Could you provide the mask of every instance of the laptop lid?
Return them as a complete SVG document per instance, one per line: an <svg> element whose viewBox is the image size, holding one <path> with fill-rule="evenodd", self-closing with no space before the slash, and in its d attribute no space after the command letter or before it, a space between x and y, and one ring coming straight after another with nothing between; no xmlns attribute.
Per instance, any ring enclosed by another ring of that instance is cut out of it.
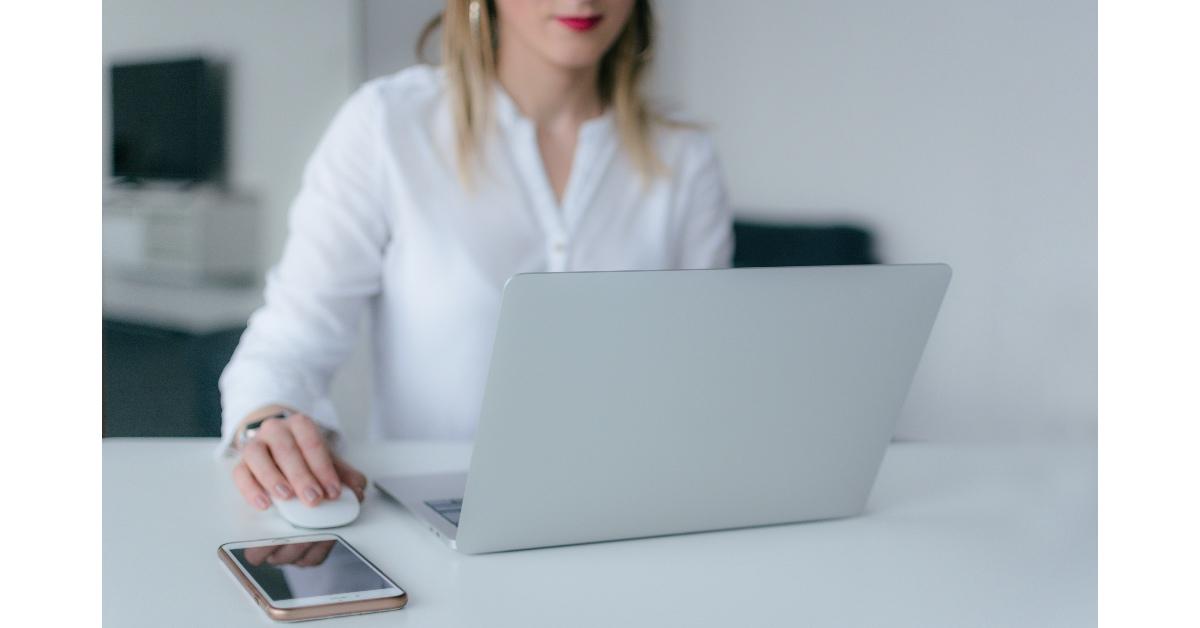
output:
<svg viewBox="0 0 1200 628"><path fill-rule="evenodd" d="M475 553L841 517L861 513L952 273L946 264L526 274L515 276L506 285L457 536L458 550Z"/></svg>

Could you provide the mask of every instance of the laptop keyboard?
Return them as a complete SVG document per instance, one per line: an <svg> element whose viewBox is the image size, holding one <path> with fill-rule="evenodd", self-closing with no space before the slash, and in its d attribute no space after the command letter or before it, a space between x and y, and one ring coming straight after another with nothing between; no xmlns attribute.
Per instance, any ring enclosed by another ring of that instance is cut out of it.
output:
<svg viewBox="0 0 1200 628"><path fill-rule="evenodd" d="M460 513L463 499L458 498L456 499L430 500L424 503L456 527L458 526Z"/></svg>

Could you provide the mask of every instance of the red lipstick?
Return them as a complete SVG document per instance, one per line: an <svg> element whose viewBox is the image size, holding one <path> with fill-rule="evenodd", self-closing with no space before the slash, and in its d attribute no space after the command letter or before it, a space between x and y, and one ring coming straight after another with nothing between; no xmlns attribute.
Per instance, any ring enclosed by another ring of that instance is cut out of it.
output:
<svg viewBox="0 0 1200 628"><path fill-rule="evenodd" d="M581 32L593 29L602 19L602 15L596 15L592 16L570 16L558 17L557 20L565 26L575 31Z"/></svg>

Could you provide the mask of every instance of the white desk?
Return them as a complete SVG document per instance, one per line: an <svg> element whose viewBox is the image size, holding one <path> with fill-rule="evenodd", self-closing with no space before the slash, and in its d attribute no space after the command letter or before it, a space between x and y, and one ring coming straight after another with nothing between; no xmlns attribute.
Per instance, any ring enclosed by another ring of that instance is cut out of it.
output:
<svg viewBox="0 0 1200 628"><path fill-rule="evenodd" d="M337 531L409 592L411 603L402 611L321 621L328 626L573 626L911 626L924 628L986 626L1094 626L1096 622L1096 460L1094 443L1047 446L896 444L889 451L865 516L843 520L467 557L451 551L394 502L372 488L358 522ZM213 459L211 439L119 439L103 444L103 613L105 626L258 626L273 625L224 570L215 553L220 543L301 533L270 513L259 513L244 505L229 479L230 462ZM462 444L398 442L348 448L348 456L369 474L446 471L465 468L470 451Z"/></svg>

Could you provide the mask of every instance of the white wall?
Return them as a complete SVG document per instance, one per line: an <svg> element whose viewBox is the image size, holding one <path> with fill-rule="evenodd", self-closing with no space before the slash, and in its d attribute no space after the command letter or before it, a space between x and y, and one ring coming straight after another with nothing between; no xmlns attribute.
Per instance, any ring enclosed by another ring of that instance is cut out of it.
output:
<svg viewBox="0 0 1200 628"><path fill-rule="evenodd" d="M901 434L915 438L1095 433L1096 403L1096 6L1089 0L766 0L739 2L667 0L658 4L662 42L657 61L657 92L693 118L710 124L720 147L735 206L771 219L860 219L879 230L882 256L890 262L946 261L954 267L955 277L901 423Z"/></svg>
<svg viewBox="0 0 1200 628"><path fill-rule="evenodd" d="M366 78L372 78L391 73L417 63L415 48L420 31L430 19L445 7L444 0L364 0L364 62ZM426 54L433 60L437 60L440 37L436 36L430 41Z"/></svg>
<svg viewBox="0 0 1200 628"><path fill-rule="evenodd" d="M263 211L261 264L264 270L278 260L286 234L286 212L298 191L304 165L339 105L362 80L361 3L355 0L106 0L103 9L103 54L105 63L151 56L198 53L220 57L230 62L228 129L229 174L233 184L258 196ZM368 364L364 341L335 381L333 396L352 437L361 433L368 406Z"/></svg>

